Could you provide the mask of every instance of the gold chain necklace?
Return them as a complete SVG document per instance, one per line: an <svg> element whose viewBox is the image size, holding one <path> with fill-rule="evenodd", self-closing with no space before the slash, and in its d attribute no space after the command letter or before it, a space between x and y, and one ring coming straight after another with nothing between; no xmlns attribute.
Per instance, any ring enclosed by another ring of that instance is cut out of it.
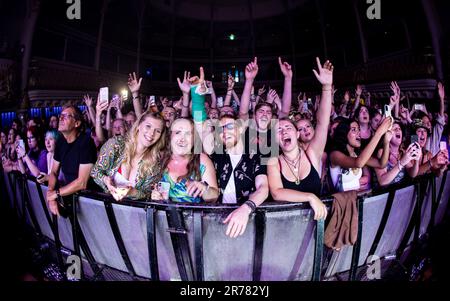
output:
<svg viewBox="0 0 450 301"><path fill-rule="evenodd" d="M295 179L295 184L298 185L301 183L299 172L300 171L301 157L302 153L300 148L300 152L298 156L298 159L294 160L295 164L293 167L294 169L291 168L292 161L288 160L283 154L283 158L287 164L287 165L291 172L294 176L296 180ZM297 174L293 171L296 170ZM297 162L298 164L298 169L297 166Z"/></svg>

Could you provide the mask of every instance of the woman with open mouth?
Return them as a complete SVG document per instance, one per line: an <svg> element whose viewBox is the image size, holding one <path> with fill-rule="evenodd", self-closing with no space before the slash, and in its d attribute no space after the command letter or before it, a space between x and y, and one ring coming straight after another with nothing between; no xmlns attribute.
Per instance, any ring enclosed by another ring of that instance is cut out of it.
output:
<svg viewBox="0 0 450 301"><path fill-rule="evenodd" d="M364 148L369 142L372 136L372 133L370 123L370 118L369 111L368 107L364 105L360 105L357 109L355 113L355 119L358 123L360 128L361 144L361 148Z"/></svg>
<svg viewBox="0 0 450 301"><path fill-rule="evenodd" d="M418 142L412 142L405 150L403 142L403 132L401 124L397 122L395 122L392 127L393 136L390 142L390 149L388 162L386 168L376 168L375 171L380 186L385 186L397 183L405 179L407 175L412 178L416 177L418 173L421 154L422 152L421 148ZM382 154L382 149L377 153L379 158Z"/></svg>
<svg viewBox="0 0 450 301"><path fill-rule="evenodd" d="M322 93L320 106L317 112L317 125L314 136L310 142L308 147L305 151L301 148L298 141L300 134L293 121L287 118L279 119L277 127L278 132L276 139L282 154L278 157L271 158L268 163L267 170L270 191L274 201L302 202L308 202L315 213L314 220L325 219L327 215L327 211L326 207L318 197L321 191L321 180L318 172L325 146L331 111L331 98L333 78L333 65L328 61L322 66L319 59L317 58L317 66L319 71L313 70L316 77L322 85Z"/></svg>
<svg viewBox="0 0 450 301"><path fill-rule="evenodd" d="M389 146L392 134L389 130L392 125L392 118L388 116L381 124L375 132L368 145L359 152L361 145L361 140L359 124L355 121L347 120L340 122L335 131L333 143L331 144L330 161L330 173L334 188L338 191L359 190L365 186L362 169L365 165L375 168L384 168L387 164L389 153ZM382 155L379 158L371 157L378 143L384 135Z"/></svg>
<svg viewBox="0 0 450 301"><path fill-rule="evenodd" d="M182 118L174 121L170 129L170 147L162 159L161 164L163 172L161 181L170 185L168 198L174 202L180 202L199 203L203 201L210 202L215 202L219 194L217 186L216 176L213 164L206 154L194 148L194 123L191 119ZM161 192L156 189L152 190L152 200L164 200L165 198ZM200 146L201 141L197 140Z"/></svg>
<svg viewBox="0 0 450 301"><path fill-rule="evenodd" d="M91 171L91 175L94 180L105 192L109 192L118 201L122 200L125 196L135 199L141 199L150 196L153 185L160 179L161 175L160 162L166 146L165 127L164 121L159 114L148 111L139 117L125 137L121 136L116 136L110 139L102 146L96 163Z"/></svg>

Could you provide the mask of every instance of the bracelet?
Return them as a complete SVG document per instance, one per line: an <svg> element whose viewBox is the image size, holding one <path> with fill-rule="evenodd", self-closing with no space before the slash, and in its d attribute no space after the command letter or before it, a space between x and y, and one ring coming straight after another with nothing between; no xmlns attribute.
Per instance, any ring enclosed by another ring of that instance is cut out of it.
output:
<svg viewBox="0 0 450 301"><path fill-rule="evenodd" d="M200 182L205 185L206 185L206 189L204 193L202 194L206 194L207 193L209 189L209 184L205 181Z"/></svg>
<svg viewBox="0 0 450 301"><path fill-rule="evenodd" d="M251 210L251 213L255 212L257 206L256 205L252 200L248 200L245 202L243 203L248 206Z"/></svg>

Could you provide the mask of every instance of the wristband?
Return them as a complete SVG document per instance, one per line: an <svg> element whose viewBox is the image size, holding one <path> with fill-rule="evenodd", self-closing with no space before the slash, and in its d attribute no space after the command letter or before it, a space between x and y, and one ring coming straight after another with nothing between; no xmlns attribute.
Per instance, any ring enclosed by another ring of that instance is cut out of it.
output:
<svg viewBox="0 0 450 301"><path fill-rule="evenodd" d="M249 200L248 200L245 202L243 203L248 206L251 210L251 213L255 212L257 206L256 205L253 201Z"/></svg>

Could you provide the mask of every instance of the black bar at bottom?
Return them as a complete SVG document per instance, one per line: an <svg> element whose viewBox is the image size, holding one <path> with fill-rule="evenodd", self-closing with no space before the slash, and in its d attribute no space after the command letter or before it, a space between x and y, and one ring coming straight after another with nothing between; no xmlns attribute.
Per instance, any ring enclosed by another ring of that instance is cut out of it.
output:
<svg viewBox="0 0 450 301"><path fill-rule="evenodd" d="M203 256L203 224L202 219L203 211L195 211L193 214L194 236L195 261L196 271L196 281L204 281L204 277Z"/></svg>
<svg viewBox="0 0 450 301"><path fill-rule="evenodd" d="M264 211L257 210L255 216L255 248L253 262L253 281L260 281L262 268L263 253L263 249L265 230L265 220L266 220Z"/></svg>
<svg viewBox="0 0 450 301"><path fill-rule="evenodd" d="M324 235L324 226L325 220L321 219L316 222L315 243L314 259L312 281L320 281L321 279L322 257L323 257Z"/></svg>
<svg viewBox="0 0 450 301"><path fill-rule="evenodd" d="M363 212L363 207L364 199L358 197L358 231L357 240L353 248L352 258L349 276L349 281L355 281L356 277L356 272L358 267L360 255L360 251L362 238Z"/></svg>
<svg viewBox="0 0 450 301"><path fill-rule="evenodd" d="M159 273L157 255L156 236L156 232L155 219L156 211L153 207L149 207L146 209L147 229L147 236L149 256L149 261L151 277L151 280L155 281L159 281Z"/></svg>

